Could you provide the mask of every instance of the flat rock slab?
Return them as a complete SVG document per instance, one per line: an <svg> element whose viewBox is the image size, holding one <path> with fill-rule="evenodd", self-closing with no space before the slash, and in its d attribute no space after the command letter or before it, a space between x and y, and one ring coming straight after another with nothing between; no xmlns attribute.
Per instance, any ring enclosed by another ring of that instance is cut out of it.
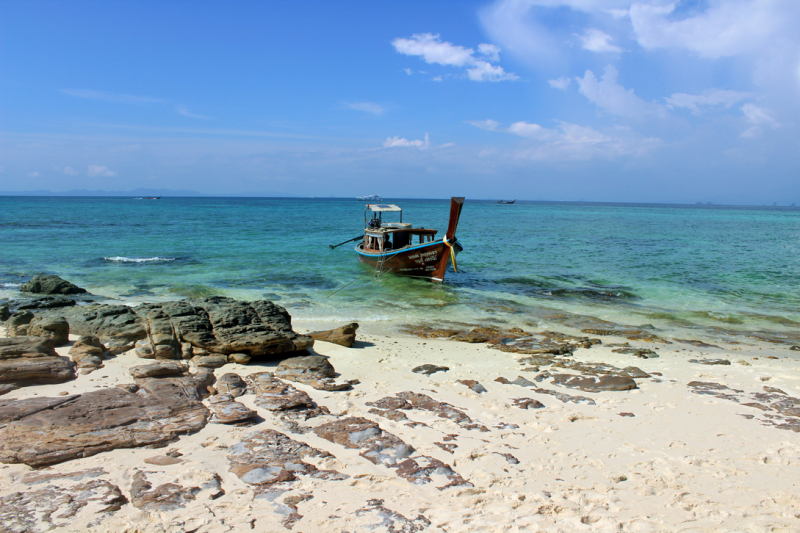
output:
<svg viewBox="0 0 800 533"><path fill-rule="evenodd" d="M727 359L691 359L687 362L707 365L731 365L731 361Z"/></svg>
<svg viewBox="0 0 800 533"><path fill-rule="evenodd" d="M522 409L540 409L545 407L540 401L530 398L515 398L511 400L515 406Z"/></svg>
<svg viewBox="0 0 800 533"><path fill-rule="evenodd" d="M211 422L226 424L238 423L249 419L256 416L256 412L250 409L241 403L234 400L232 396L219 394L208 398L208 406L212 413Z"/></svg>
<svg viewBox="0 0 800 533"><path fill-rule="evenodd" d="M14 403L21 411L30 410L31 414L9 422L0 431L0 463L24 463L34 468L92 455L113 449L147 446L163 446L177 439L179 435L195 432L206 425L209 414L205 406L184 395L133 394L121 388L113 387L83 394L67 401L41 410L41 398L30 400L18 400Z"/></svg>
<svg viewBox="0 0 800 533"><path fill-rule="evenodd" d="M43 488L13 493L0 499L0 528L3 532L30 533L70 527L79 520L88 522L99 518L103 515L118 511L127 501L119 487L103 479L96 479L74 483L68 478L51 478L48 485Z"/></svg>
<svg viewBox="0 0 800 533"><path fill-rule="evenodd" d="M17 387L40 384L57 383L75 379L75 364L67 358L58 355L53 348L52 340L40 337L13 337L9 338L0 338L0 384L10 384Z"/></svg>
<svg viewBox="0 0 800 533"><path fill-rule="evenodd" d="M22 310L31 310L52 309L64 307L71 307L76 305L76 301L72 299L62 298L64 297L45 296L47 297L37 298L27 302L19 304L15 309Z"/></svg>
<svg viewBox="0 0 800 533"><path fill-rule="evenodd" d="M172 511L184 507L189 502L195 500L196 494L200 492L200 487L185 488L177 483L164 483L154 488L148 480L145 472L139 471L134 474L131 489L131 503L137 508L149 511Z"/></svg>
<svg viewBox="0 0 800 533"><path fill-rule="evenodd" d="M298 356L281 361L275 371L275 376L279 378L297 382L310 386L318 390L332 391L349 390L353 386L348 382L341 382L337 383L334 379L337 375L333 366L326 357L318 356Z"/></svg>
<svg viewBox="0 0 800 533"><path fill-rule="evenodd" d="M300 476L309 476L326 479L344 479L348 476L332 471L321 471L315 466L306 462L304 458L326 458L332 456L328 453L314 448L304 443L293 440L284 434L271 429L251 433L240 442L230 447L227 456L230 466L229 470L247 484L257 486L256 494L267 491L276 484L282 484L296 480Z"/></svg>
<svg viewBox="0 0 800 533"><path fill-rule="evenodd" d="M255 404L259 407L275 412L281 419L301 419L305 420L330 413L324 406L318 406L308 394L295 388L291 385L283 382L274 377L270 372L247 375L246 379L248 390L256 395ZM303 432L303 428L296 426L297 432Z"/></svg>
<svg viewBox="0 0 800 533"><path fill-rule="evenodd" d="M247 391L247 383L238 374L232 373L226 373L217 379L216 386L217 392L220 394L227 394L235 398L244 395Z"/></svg>
<svg viewBox="0 0 800 533"><path fill-rule="evenodd" d="M357 323L351 323L344 326L330 330L315 332L309 334L310 337L316 340L333 343L347 347L352 347L356 336L356 331L359 326Z"/></svg>
<svg viewBox="0 0 800 533"><path fill-rule="evenodd" d="M436 365L432 364L425 364L416 367L412 369L412 372L427 375L431 375L438 372L445 372L449 371L449 367Z"/></svg>
<svg viewBox="0 0 800 533"><path fill-rule="evenodd" d="M134 366L129 368L129 372L132 377L140 379L151 377L157 377L178 376L183 374L188 371L188 366L186 363L174 361L161 361L150 364Z"/></svg>
<svg viewBox="0 0 800 533"><path fill-rule="evenodd" d="M576 388L588 392L617 391L625 391L639 388L631 377L625 376L603 375L598 377L586 376L576 376L565 374L555 374L551 383L570 388Z"/></svg>
<svg viewBox="0 0 800 533"><path fill-rule="evenodd" d="M161 455L143 459L145 463L160 466L166 466L183 463L183 460L179 458L165 455Z"/></svg>
<svg viewBox="0 0 800 533"><path fill-rule="evenodd" d="M362 449L361 456L375 464L394 465L410 456L414 452L414 448L393 435L381 429L378 424L368 419L357 417L349 417L320 425L313 430L320 437L348 448Z"/></svg>
<svg viewBox="0 0 800 533"><path fill-rule="evenodd" d="M487 392L487 389L481 384L477 381L473 380L458 380L457 382L466 386L475 392L481 394Z"/></svg>

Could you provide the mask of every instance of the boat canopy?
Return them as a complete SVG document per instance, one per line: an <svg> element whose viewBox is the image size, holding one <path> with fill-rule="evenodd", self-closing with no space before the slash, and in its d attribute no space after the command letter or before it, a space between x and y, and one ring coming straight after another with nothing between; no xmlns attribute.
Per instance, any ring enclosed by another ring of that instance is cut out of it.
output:
<svg viewBox="0 0 800 533"><path fill-rule="evenodd" d="M392 204L367 204L368 209L374 212L400 212L403 210L399 206Z"/></svg>

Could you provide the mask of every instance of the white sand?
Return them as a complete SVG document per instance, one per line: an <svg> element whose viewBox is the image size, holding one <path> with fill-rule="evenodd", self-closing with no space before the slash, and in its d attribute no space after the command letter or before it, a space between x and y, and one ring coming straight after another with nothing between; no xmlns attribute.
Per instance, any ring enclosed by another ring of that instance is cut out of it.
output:
<svg viewBox="0 0 800 533"><path fill-rule="evenodd" d="M251 432L271 427L336 457L309 461L317 466L349 474L349 479L337 481L300 477L283 496L311 495L296 506L302 518L293 525L296 532L419 531L473 532L478 531L800 531L800 433L763 425L764 411L743 405L766 385L783 390L789 396L800 397L800 353L781 348L735 347L702 350L685 344L655 345L630 341L633 346L655 347L661 357L647 360L614 353L605 345L577 351L571 359L663 373L659 380L637 379L638 391L589 393L541 382L538 387L594 398L596 405L566 403L523 387L495 382L495 378L535 377L533 372L522 372L516 356L481 345L366 333L352 349L318 341L313 351L328 357L342 378L361 380L350 392L324 392L294 384L336 415L367 417L415 448L417 453L440 459L473 485L437 490L446 480L416 486L397 476L392 469L365 461L358 453L309 433L293 434L271 413L255 406L251 393L238 399L258 412L266 421L246 429L210 423L198 433L183 437L167 448L181 451L185 463L161 467L144 463L145 458L163 454L167 449L122 449L53 466L47 472L70 472L100 466L109 474L103 476L130 497L131 479L136 470L145 470L154 486L167 481L195 487L219 474L226 495L211 501L204 492L182 509L163 513L145 513L128 504L113 514L99 515L89 506L57 531L285 531L280 505L253 499L253 489L228 471L226 449ZM458 408L491 431L470 430L421 410L406 411L408 418L426 425L413 427L368 413L366 403L403 391L419 392ZM81 392L131 381L126 368L146 362L129 353L106 361L104 368L64 384L22 388L3 396L0 400ZM34 489L19 482L20 476L32 469L24 465L0 465L0 496ZM719 383L741 391L738 402L690 392L686 384L694 380ZM262 364L228 365L215 372L247 374L271 369L278 361ZM710 366L688 363L689 358L727 358L750 365ZM413 367L427 363L448 366L451 370L426 376L410 372ZM512 398L534 398L546 405L543 409L523 410L513 406ZM488 391L481 395L469 390L459 379L478 380ZM457 447L452 454L434 444L448 436ZM384 507L408 519L405 523L395 515L367 503L381 498ZM315 329L314 324L295 323L296 331ZM520 463L514 464L500 454L512 454ZM307 421L314 426L332 419Z"/></svg>

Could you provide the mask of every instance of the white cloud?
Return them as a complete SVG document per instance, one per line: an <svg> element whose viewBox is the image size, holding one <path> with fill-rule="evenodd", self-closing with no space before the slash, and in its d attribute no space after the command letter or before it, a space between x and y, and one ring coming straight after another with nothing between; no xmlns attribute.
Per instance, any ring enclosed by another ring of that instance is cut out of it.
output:
<svg viewBox="0 0 800 533"><path fill-rule="evenodd" d="M406 68L402 70L407 73L405 74L412 75L413 73L413 72L410 68Z"/></svg>
<svg viewBox="0 0 800 533"><path fill-rule="evenodd" d="M64 174L68 175L73 176L78 174L78 172L71 167L69 166L67 166L63 168L63 170Z"/></svg>
<svg viewBox="0 0 800 533"><path fill-rule="evenodd" d="M381 105L369 102L356 102L354 103L345 103L343 104L346 108L378 115L382 114L386 111Z"/></svg>
<svg viewBox="0 0 800 533"><path fill-rule="evenodd" d="M571 78L565 77L560 77L562 78L548 80L549 85L553 88L564 90L568 88L571 83Z"/></svg>
<svg viewBox="0 0 800 533"><path fill-rule="evenodd" d="M587 29L583 35L579 36L582 42L582 48L591 51L600 53L607 52L621 52L622 48L611 44L612 37L600 30L591 28L593 29Z"/></svg>
<svg viewBox="0 0 800 533"><path fill-rule="evenodd" d="M519 77L510 73L506 73L502 67L493 65L484 61L476 61L473 67L467 69L468 78L474 81L491 81L495 82L505 80L515 80Z"/></svg>
<svg viewBox="0 0 800 533"><path fill-rule="evenodd" d="M404 138L394 137L389 138L383 143L383 147L387 148L402 147L416 147L422 149L427 149L430 145L428 132L427 134L426 132L424 141L420 140L414 140L410 141Z"/></svg>
<svg viewBox="0 0 800 533"><path fill-rule="evenodd" d="M110 170L106 166L94 165L88 165L87 176L92 177L112 177L116 175L116 173Z"/></svg>
<svg viewBox="0 0 800 533"><path fill-rule="evenodd" d="M40 176L39 172L33 171L28 173L28 177L33 178L39 177Z"/></svg>
<svg viewBox="0 0 800 533"><path fill-rule="evenodd" d="M210 117L203 115L190 113L186 107L181 105L175 106L175 112L181 115L191 118L203 119L207 119Z"/></svg>
<svg viewBox="0 0 800 533"><path fill-rule="evenodd" d="M63 89L59 92L72 96L82 98L130 104L165 103L163 100L154 98L124 94L118 94L99 91L80 89Z"/></svg>
<svg viewBox="0 0 800 533"><path fill-rule="evenodd" d="M595 158L609 158L628 155L641 155L661 145L661 140L656 138L642 138L620 135L626 130L617 130L614 135L605 134L590 127L560 121L557 128L546 128L538 124L521 121L513 123L507 128L502 128L499 123L493 120L468 122L475 126L486 130L509 133L522 137L534 143L517 151L517 157L540 160L583 160Z"/></svg>
<svg viewBox="0 0 800 533"><path fill-rule="evenodd" d="M547 129L537 124L526 123L522 121L511 124L507 131L522 137L543 141L554 141L558 136L558 132L555 130Z"/></svg>
<svg viewBox="0 0 800 533"><path fill-rule="evenodd" d="M752 126L739 135L743 138L752 138L759 137L763 132L765 128L777 129L781 125L768 112L766 109L748 103L743 105L741 109L745 117Z"/></svg>
<svg viewBox="0 0 800 533"><path fill-rule="evenodd" d="M609 64L605 69L602 77L599 81L591 70L586 71L583 78L577 77L576 80L579 86L579 92L600 108L614 115L635 119L642 119L648 116L665 117L666 113L664 106L646 102L634 94L634 89L627 90L617 83L618 70L613 66Z"/></svg>
<svg viewBox="0 0 800 533"><path fill-rule="evenodd" d="M479 128L490 131L496 131L500 125L500 123L494 120L489 119L481 121L466 121L466 123L470 124Z"/></svg>
<svg viewBox="0 0 800 533"><path fill-rule="evenodd" d="M630 8L630 19L639 44L646 48L676 48L689 50L707 58L717 58L735 55L763 46L785 22L786 8L797 9L789 2L754 0L724 1L708 2L708 9L695 11L687 17L673 15L679 3L675 2L664 5L641 3L633 3Z"/></svg>
<svg viewBox="0 0 800 533"><path fill-rule="evenodd" d="M501 49L497 46L492 44L478 44L478 53L486 58L487 61L492 61L496 62L499 61L499 53Z"/></svg>
<svg viewBox="0 0 800 533"><path fill-rule="evenodd" d="M665 99L669 108L671 109L676 107L689 109L698 114L700 106L717 106L722 105L726 108L730 108L735 104L740 101L750 97L750 93L729 90L713 89L705 90L702 95L693 95L681 93L675 93Z"/></svg>
<svg viewBox="0 0 800 533"><path fill-rule="evenodd" d="M467 77L474 81L490 81L494 82L520 79L515 74L507 72L500 66L492 65L489 61L498 61L500 48L495 45L487 44L481 44L478 48L481 59L477 58L473 49L464 47L441 41L438 34L423 33L415 34L410 38L397 38L391 42L397 52L407 55L418 56L430 64L438 64L446 66L467 67Z"/></svg>
<svg viewBox="0 0 800 533"><path fill-rule="evenodd" d="M433 78L432 77L432 81L438 82L442 82L443 81L443 77L441 76L437 76Z"/></svg>

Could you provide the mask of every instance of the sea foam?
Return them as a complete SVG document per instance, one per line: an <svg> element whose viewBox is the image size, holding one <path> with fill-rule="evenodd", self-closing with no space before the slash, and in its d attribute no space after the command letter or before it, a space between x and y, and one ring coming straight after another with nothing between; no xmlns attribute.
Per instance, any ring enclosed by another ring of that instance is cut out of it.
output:
<svg viewBox="0 0 800 533"><path fill-rule="evenodd" d="M132 258L120 256L115 256L113 257L104 257L103 259L107 261L122 263L140 263L163 262L169 262L177 260L179 258L171 257L161 257L157 256L153 257L134 257Z"/></svg>

